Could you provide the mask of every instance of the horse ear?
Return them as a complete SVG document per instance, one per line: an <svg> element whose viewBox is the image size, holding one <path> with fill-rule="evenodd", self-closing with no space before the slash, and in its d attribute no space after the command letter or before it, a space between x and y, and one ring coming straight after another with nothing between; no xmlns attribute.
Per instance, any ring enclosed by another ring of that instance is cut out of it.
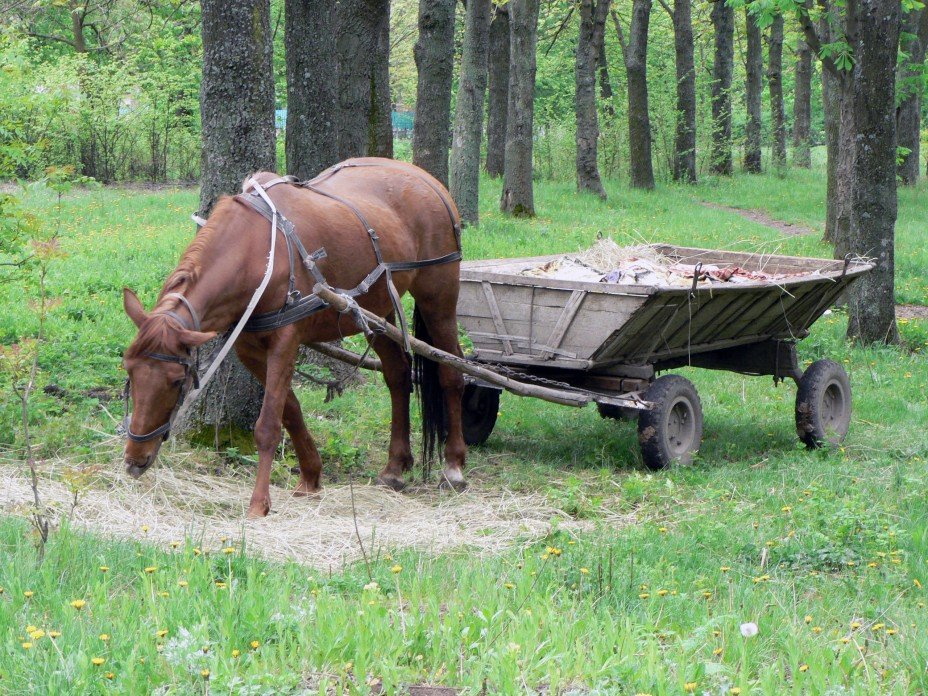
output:
<svg viewBox="0 0 928 696"><path fill-rule="evenodd" d="M143 306L135 293L130 289L124 286L123 291L124 308L126 313L136 326L140 327L144 321L148 318L148 314L144 310Z"/></svg>
<svg viewBox="0 0 928 696"><path fill-rule="evenodd" d="M183 330L178 333L181 344L190 348L195 348L216 337L217 333L215 332L201 332L190 330Z"/></svg>

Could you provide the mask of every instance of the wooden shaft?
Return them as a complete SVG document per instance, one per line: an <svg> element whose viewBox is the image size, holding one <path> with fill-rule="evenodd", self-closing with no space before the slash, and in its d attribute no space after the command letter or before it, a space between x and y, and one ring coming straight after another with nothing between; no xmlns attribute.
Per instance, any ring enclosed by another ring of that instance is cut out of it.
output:
<svg viewBox="0 0 928 696"><path fill-rule="evenodd" d="M381 372L383 371L381 361L378 359L370 356L364 357L354 352L332 344L326 343L311 343L306 346L315 351L327 356L355 366L359 366L365 369Z"/></svg>
<svg viewBox="0 0 928 696"><path fill-rule="evenodd" d="M526 383L510 378L436 348L414 337L408 337L411 349L416 353L434 361L452 366L454 369L505 389L517 395L533 397L556 403L578 407L584 406L593 400L591 395ZM359 307L361 313L367 321L376 326L379 331L402 346L404 342L403 332L381 317L363 308ZM313 288L313 292L338 312L343 312L349 309L349 304L346 298L324 285L318 284Z"/></svg>

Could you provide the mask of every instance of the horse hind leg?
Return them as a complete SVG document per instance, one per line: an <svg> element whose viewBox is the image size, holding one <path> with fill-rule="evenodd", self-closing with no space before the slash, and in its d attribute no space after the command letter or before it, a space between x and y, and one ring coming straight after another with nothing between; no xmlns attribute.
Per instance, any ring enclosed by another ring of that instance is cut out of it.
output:
<svg viewBox="0 0 928 696"><path fill-rule="evenodd" d="M407 486L403 475L413 467L413 459L410 443L410 425L409 412L411 385L411 367L408 357L398 345L385 337L377 337L372 346L380 359L383 367L384 380L389 388L391 400L391 433L388 460L384 469L377 477L377 483L398 491Z"/></svg>
<svg viewBox="0 0 928 696"><path fill-rule="evenodd" d="M283 423L291 438L298 461L300 472L300 480L294 491L295 496L308 496L317 493L321 490L321 474L322 464L320 454L310 433L307 429L300 404L294 392L290 388L283 412Z"/></svg>
<svg viewBox="0 0 928 696"><path fill-rule="evenodd" d="M429 429L433 431L431 436L444 441L444 455L445 465L439 481L440 487L463 491L467 486L463 473L467 449L464 441L461 422L462 401L464 382L462 374L450 366L432 362L418 356L420 391L422 397L424 437L428 451ZM459 357L463 357L458 339L455 307L457 293L448 292L444 297L428 298L416 297L416 309L414 323L417 336L439 349ZM428 382L435 380L436 376L441 392L437 394Z"/></svg>

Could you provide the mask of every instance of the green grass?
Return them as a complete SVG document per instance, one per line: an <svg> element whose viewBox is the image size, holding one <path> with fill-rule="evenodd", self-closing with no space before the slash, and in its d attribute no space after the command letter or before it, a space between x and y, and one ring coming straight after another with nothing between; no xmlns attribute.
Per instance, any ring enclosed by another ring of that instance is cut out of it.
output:
<svg viewBox="0 0 928 696"><path fill-rule="evenodd" d="M919 693L928 689L928 611L922 586L928 583L927 435L928 327L916 321L903 324L904 347L857 348L842 341L847 318L837 311L818 322L799 350L804 364L824 356L843 362L851 375L856 406L851 431L842 449L810 452L799 446L793 428L794 385L718 372L683 370L699 389L705 414L705 440L694 466L653 474L641 467L634 424L600 419L594 409L578 410L504 396L497 428L485 446L470 451L469 475L472 487L542 494L561 511L560 532L490 558L466 549L438 556L402 550L372 562L377 591L363 589L370 580L362 563L329 572L258 560L235 539L236 553L196 554L197 539L182 540L179 549L153 547L142 530L123 530L136 541L105 540L65 526L55 532L39 566L29 526L15 517L0 517L0 693L256 693L369 693L368 679L381 679L388 694L425 681L464 687L468 693L518 693L546 687L551 693L678 694L695 681L697 693ZM41 456L112 467L119 455L93 431L112 428L88 389L120 385L119 356L134 332L121 310L120 288L132 285L149 305L191 234L196 192L98 190L68 194L62 204L62 233L67 256L50 278L57 305L42 358L42 379L67 389L64 397L38 396L33 414ZM499 183L482 181L483 224L464 233L468 258L533 255L585 248L602 232L621 242L650 241L828 256L817 238L786 238L732 214L703 207L700 200L765 210L776 218L821 228L823 173L792 172L784 180L771 175L707 181L694 188L663 186L648 195L610 181L608 202L576 195L572 184L537 182L535 221L512 220L495 212ZM386 457L389 411L387 392L375 379L326 405L320 391L299 390L325 461L325 482L376 474ZM926 304L926 253L916 231L928 211L920 188L900 194L898 299ZM7 343L35 329L22 289L0 286L0 341ZM7 393L0 397L0 435L15 460L15 406ZM30 203L54 225L54 198L37 192ZM197 449L188 466L214 469L219 454ZM278 483L291 483L289 449L273 473ZM753 620L760 635L745 640L738 627ZM87 601L80 612L69 605L74 598ZM30 640L29 625L47 634Z"/></svg>

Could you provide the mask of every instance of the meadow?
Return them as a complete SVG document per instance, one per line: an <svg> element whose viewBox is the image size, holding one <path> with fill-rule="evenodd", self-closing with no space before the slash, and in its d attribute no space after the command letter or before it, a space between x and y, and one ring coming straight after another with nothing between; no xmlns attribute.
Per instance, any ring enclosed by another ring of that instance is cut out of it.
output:
<svg viewBox="0 0 928 696"><path fill-rule="evenodd" d="M602 420L592 408L580 411L504 395L496 429L484 446L470 450L470 494L541 495L554 511L546 534L515 534L491 552L475 544L438 552L395 545L372 547L369 561L328 568L269 559L250 546L247 525L222 540L180 536L168 542L149 536L157 520L105 534L68 523L65 509L39 564L31 526L13 506L0 510L0 694L103 693L367 694L404 692L409 685L442 684L473 694L910 694L928 691L928 499L928 404L928 321L904 320L901 346L861 348L845 343L846 316L838 309L820 321L799 348L803 364L825 356L843 362L851 376L855 410L850 434L842 447L808 452L795 438L792 409L796 386L725 373L681 369L698 387L705 412L705 440L694 465L653 474L641 466L633 423ZM60 388L36 395L32 416L41 458L91 472L88 487L103 490L121 466L111 418L122 405L105 400L121 387L120 356L134 332L121 307L121 287L132 286L149 307L191 233L196 190L87 189L57 197L39 188L28 194L29 205L51 225L60 225L64 258L54 264L49 283L55 301L41 363L41 382ZM463 234L466 258L488 258L572 251L590 245L600 233L623 243L657 242L828 257L820 240L824 211L824 172L818 170L704 181L694 188L662 185L653 193L632 192L621 182L607 182L608 201L577 195L569 182L537 182L535 220L510 220L496 211L499 182L482 181L482 225ZM324 458L324 483L365 487L383 464L387 444L388 396L377 379L326 404L321 390L298 389ZM901 192L897 236L897 302L928 305L925 184ZM218 452L182 445L181 467L248 480L253 468L246 442ZM22 288L0 285L0 343L35 332L34 313ZM0 472L22 471L15 399L5 390L0 397ZM705 203L763 210L773 218L810 228L817 234L792 237ZM275 483L292 486L292 454L286 446L274 473Z"/></svg>

